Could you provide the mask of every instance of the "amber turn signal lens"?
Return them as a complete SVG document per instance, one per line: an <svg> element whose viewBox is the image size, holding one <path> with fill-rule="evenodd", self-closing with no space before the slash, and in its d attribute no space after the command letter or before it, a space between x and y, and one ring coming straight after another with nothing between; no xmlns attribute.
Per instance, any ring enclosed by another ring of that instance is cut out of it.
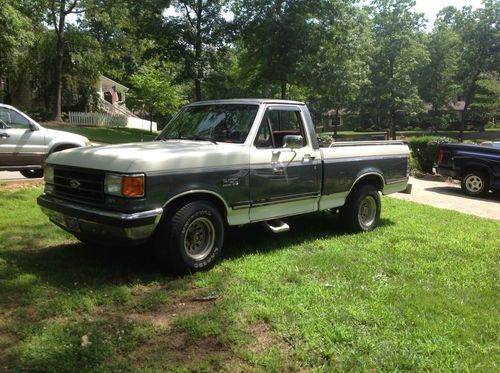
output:
<svg viewBox="0 0 500 373"><path fill-rule="evenodd" d="M122 195L126 197L140 197L144 195L144 175L138 176L122 176Z"/></svg>

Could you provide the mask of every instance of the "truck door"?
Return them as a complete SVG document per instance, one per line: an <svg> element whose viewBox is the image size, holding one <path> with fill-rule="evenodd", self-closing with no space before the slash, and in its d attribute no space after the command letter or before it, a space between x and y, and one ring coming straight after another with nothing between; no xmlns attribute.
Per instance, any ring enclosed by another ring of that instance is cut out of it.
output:
<svg viewBox="0 0 500 373"><path fill-rule="evenodd" d="M250 214L250 221L256 221L315 211L320 193L321 183L321 162L319 150L315 150L310 142L310 134L306 132L305 119L299 106L281 105L268 107L262 121L253 145L250 157L250 199L251 203Z"/></svg>
<svg viewBox="0 0 500 373"><path fill-rule="evenodd" d="M46 152L44 132L38 130L34 131L30 128L30 124L29 120L16 111L6 108L0 108L0 166L15 166L40 165L44 158Z"/></svg>

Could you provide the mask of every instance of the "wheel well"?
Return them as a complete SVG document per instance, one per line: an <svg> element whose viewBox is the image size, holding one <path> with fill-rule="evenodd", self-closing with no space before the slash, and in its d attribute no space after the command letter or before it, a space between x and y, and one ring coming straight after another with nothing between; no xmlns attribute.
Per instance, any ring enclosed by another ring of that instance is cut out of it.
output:
<svg viewBox="0 0 500 373"><path fill-rule="evenodd" d="M77 145L67 144L61 144L63 145L58 145L53 148L50 152L51 153L52 153L64 150L78 147Z"/></svg>
<svg viewBox="0 0 500 373"><path fill-rule="evenodd" d="M193 201L198 201L202 200L211 202L219 211L221 214L221 216L225 218L227 214L226 207L224 203L221 199L214 195L208 193L201 192L197 193L192 193L180 196L169 202L164 208L164 212L163 217L168 216L177 210L181 206Z"/></svg>
<svg viewBox="0 0 500 373"><path fill-rule="evenodd" d="M362 185L371 184L376 187L379 191L382 191L383 187L383 181L381 177L375 174L368 174L370 175L363 176L357 180L355 182L352 187L350 191L350 193L354 190L362 186Z"/></svg>
<svg viewBox="0 0 500 373"><path fill-rule="evenodd" d="M464 170L461 175L463 177L469 172L476 171L484 173L489 177L487 178L491 178L491 174L489 169L486 167L479 165L470 165L466 167L465 166Z"/></svg>

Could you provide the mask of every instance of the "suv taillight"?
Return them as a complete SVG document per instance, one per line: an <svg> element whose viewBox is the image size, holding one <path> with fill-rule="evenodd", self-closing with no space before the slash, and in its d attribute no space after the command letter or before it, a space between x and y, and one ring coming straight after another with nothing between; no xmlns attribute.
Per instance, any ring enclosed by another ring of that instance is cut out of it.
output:
<svg viewBox="0 0 500 373"><path fill-rule="evenodd" d="M438 163L441 163L443 159L443 150L439 150L438 153Z"/></svg>

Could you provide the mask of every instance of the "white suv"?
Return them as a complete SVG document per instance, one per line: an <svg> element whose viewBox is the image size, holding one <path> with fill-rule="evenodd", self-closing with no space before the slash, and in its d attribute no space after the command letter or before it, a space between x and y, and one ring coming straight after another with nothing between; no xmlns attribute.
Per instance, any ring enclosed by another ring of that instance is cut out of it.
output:
<svg viewBox="0 0 500 373"><path fill-rule="evenodd" d="M28 116L15 108L4 104L0 104L0 171L20 171L23 176L30 178L39 177L43 177L43 170L45 161L49 154L66 149L92 145L86 137L66 132L47 129L43 127Z"/></svg>

